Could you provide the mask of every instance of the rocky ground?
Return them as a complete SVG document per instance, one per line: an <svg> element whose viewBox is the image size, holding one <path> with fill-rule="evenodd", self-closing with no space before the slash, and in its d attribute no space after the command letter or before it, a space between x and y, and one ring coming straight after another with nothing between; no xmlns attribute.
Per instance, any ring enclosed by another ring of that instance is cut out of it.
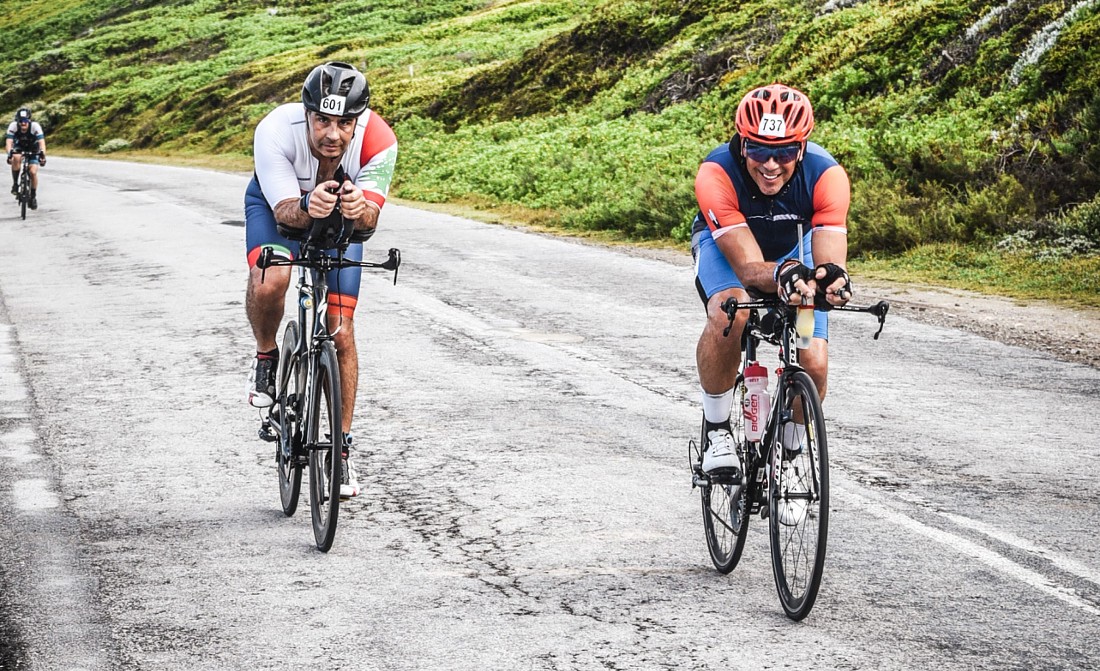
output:
<svg viewBox="0 0 1100 671"><path fill-rule="evenodd" d="M861 284L867 294L891 301L892 312L920 322L959 328L1001 342L1048 352L1061 359L1100 368L1100 310L1092 308L1067 308L1044 302L1007 299L958 290L878 282Z"/></svg>

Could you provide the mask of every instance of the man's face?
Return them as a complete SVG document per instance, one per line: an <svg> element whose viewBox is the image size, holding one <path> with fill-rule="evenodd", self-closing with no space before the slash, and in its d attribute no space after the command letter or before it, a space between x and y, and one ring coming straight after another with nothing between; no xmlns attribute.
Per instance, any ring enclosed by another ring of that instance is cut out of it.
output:
<svg viewBox="0 0 1100 671"><path fill-rule="evenodd" d="M763 195L775 196L792 177L797 165L797 160L803 151L800 143L776 146L759 144L746 140L743 144L743 152L747 170Z"/></svg>
<svg viewBox="0 0 1100 671"><path fill-rule="evenodd" d="M26 131L29 127L29 120L23 119L18 120L18 126L21 131Z"/></svg>
<svg viewBox="0 0 1100 671"><path fill-rule="evenodd" d="M312 152L319 158L337 158L343 155L354 134L357 119L353 117L336 117L314 112L310 112L308 116L309 126L309 142Z"/></svg>

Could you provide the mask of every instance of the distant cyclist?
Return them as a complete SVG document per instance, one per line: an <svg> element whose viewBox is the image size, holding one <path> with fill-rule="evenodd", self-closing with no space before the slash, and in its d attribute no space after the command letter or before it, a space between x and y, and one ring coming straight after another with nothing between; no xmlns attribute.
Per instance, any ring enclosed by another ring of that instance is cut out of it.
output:
<svg viewBox="0 0 1100 671"><path fill-rule="evenodd" d="M807 140L814 127L812 107L807 95L780 83L754 89L744 96L736 111L736 135L709 153L696 175L695 190L700 210L694 221L692 248L696 264L696 287L707 308L707 322L696 349L707 439L704 446L703 469L709 473L737 469L730 424L734 385L741 357L741 336L749 314L740 310L728 337L722 337L729 320L719 306L730 296L742 302L750 299L747 287L764 294L775 294L794 305L804 296L816 300L815 327L810 347L800 352L800 363L812 377L822 398L826 394L828 363L828 308L845 304L851 296L851 285L846 271L847 241L846 219L850 200L850 184L846 172L821 146ZM797 448L804 426L787 422L781 441L789 450ZM804 223L803 258L799 258L798 222Z"/></svg>
<svg viewBox="0 0 1100 671"><path fill-rule="evenodd" d="M32 119L31 111L24 106L17 111L14 121L9 125L5 139L5 151L7 155L7 162L11 165L13 185L11 191L12 195L18 195L18 179L23 159L28 161L31 180L31 198L29 204L30 209L37 209L38 166L46 164L46 150L44 133L40 124Z"/></svg>
<svg viewBox="0 0 1100 671"><path fill-rule="evenodd" d="M274 404L278 351L276 340L291 276L290 267L267 268L263 282L256 264L263 247L271 247L276 257L293 258L297 245L278 234L276 223L304 229L333 215L352 220L356 229L374 230L390 186L397 155L396 136L384 120L368 108L371 95L366 77L351 65L331 61L311 70L300 93L302 102L282 105L267 115L257 126L254 137L255 174L245 194L246 244L250 274L246 296L246 311L257 343L248 400L256 408ZM360 268L333 270L328 278L330 328L336 329L335 342L340 370L343 404L342 428L347 446L353 444L350 433L358 381L358 359L355 341L354 316L360 285ZM360 488L346 453L341 496L357 496ZM345 253L347 259L362 260L362 243L350 244ZM338 201L341 211L333 213Z"/></svg>

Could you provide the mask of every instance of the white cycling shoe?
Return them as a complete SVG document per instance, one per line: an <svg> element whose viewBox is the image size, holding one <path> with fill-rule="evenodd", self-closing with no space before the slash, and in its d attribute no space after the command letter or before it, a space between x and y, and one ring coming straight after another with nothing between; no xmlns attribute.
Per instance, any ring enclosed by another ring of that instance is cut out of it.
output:
<svg viewBox="0 0 1100 671"><path fill-rule="evenodd" d="M342 461L342 473L343 475L340 488L340 495L341 499L346 499L358 496L361 490L357 478L356 472L351 463L350 458L344 458Z"/></svg>
<svg viewBox="0 0 1100 671"><path fill-rule="evenodd" d="M703 451L702 468L706 474L716 474L734 472L738 470L740 466L734 447L733 437L729 430L721 427L707 432L707 441Z"/></svg>

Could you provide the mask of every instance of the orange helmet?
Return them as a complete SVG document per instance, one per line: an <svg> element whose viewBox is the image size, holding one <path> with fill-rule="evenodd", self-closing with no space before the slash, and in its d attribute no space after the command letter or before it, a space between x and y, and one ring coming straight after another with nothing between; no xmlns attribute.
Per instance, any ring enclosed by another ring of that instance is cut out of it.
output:
<svg viewBox="0 0 1100 671"><path fill-rule="evenodd" d="M739 104L736 113L736 129L741 138L764 144L780 144L806 141L814 126L812 106L807 96L796 89L777 83L754 89L745 95Z"/></svg>

